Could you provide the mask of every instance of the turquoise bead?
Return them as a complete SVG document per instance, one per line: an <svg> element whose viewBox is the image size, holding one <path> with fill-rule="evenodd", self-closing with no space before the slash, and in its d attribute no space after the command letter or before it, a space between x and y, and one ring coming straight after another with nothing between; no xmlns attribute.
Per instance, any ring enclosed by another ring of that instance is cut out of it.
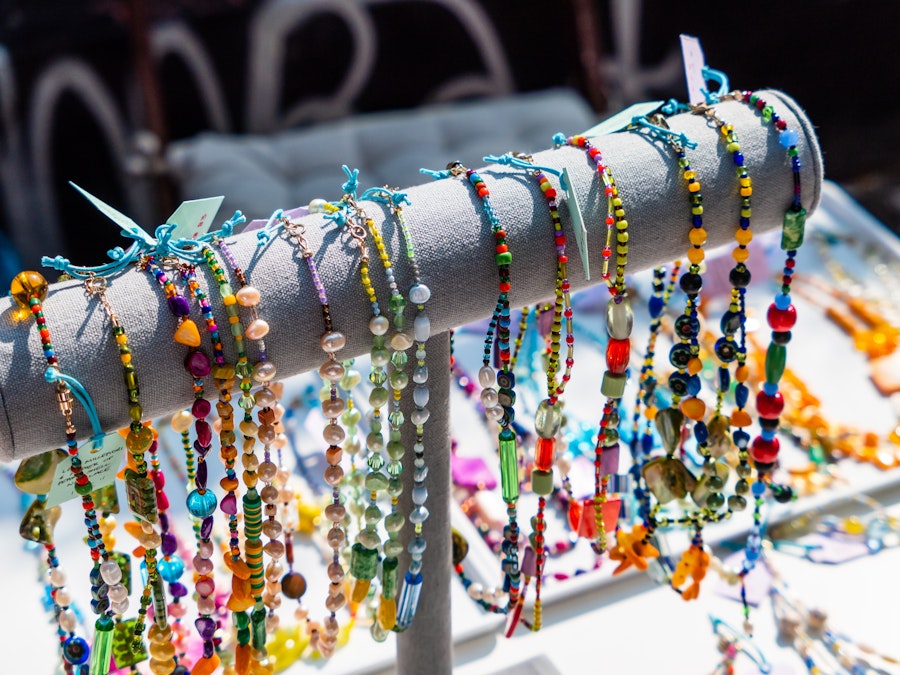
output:
<svg viewBox="0 0 900 675"><path fill-rule="evenodd" d="M188 510L194 517L202 519L210 516L214 514L217 504L217 499L214 493L210 490L201 493L199 490L195 489L188 496L186 502Z"/></svg>

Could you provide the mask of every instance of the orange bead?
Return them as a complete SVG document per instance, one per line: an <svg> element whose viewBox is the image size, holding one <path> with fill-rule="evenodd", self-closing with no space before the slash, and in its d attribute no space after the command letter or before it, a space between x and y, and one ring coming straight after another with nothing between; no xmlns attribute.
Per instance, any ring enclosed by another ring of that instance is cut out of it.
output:
<svg viewBox="0 0 900 675"><path fill-rule="evenodd" d="M740 244L746 245L749 244L753 237L752 233L750 229L743 229L739 228L735 234L735 240Z"/></svg>
<svg viewBox="0 0 900 675"><path fill-rule="evenodd" d="M201 343L199 331L193 320L189 319L184 319L175 332L173 338L178 343L190 347L199 347Z"/></svg>
<svg viewBox="0 0 900 675"><path fill-rule="evenodd" d="M749 251L745 248L738 247L733 250L732 255L733 259L737 262L744 262L748 259Z"/></svg>
<svg viewBox="0 0 900 675"><path fill-rule="evenodd" d="M736 381L742 383L748 380L749 374L749 368L746 364L738 366L736 370L734 376Z"/></svg>
<svg viewBox="0 0 900 675"><path fill-rule="evenodd" d="M749 414L744 410L735 410L732 414L730 420L731 425L737 427L746 427L751 425L752 421Z"/></svg>
<svg viewBox="0 0 900 675"><path fill-rule="evenodd" d="M687 370L690 375L695 375L701 372L703 366L701 360L696 357L692 357L689 361L687 365Z"/></svg>
<svg viewBox="0 0 900 675"><path fill-rule="evenodd" d="M696 246L700 246L706 243L707 239L707 231L703 228L692 228L689 234L689 239L691 243Z"/></svg>
<svg viewBox="0 0 900 675"><path fill-rule="evenodd" d="M217 654L213 653L212 657L204 657L199 660L190 671L192 675L213 675L220 664L220 660Z"/></svg>
<svg viewBox="0 0 900 675"><path fill-rule="evenodd" d="M656 416L657 416L658 410L656 406L649 406L644 410L644 415L647 420L651 421L655 420Z"/></svg>
<svg viewBox="0 0 900 675"><path fill-rule="evenodd" d="M696 421L698 420L702 420L705 414L706 407L703 401L695 397L691 397L683 400L680 405L681 410L685 417Z"/></svg>
<svg viewBox="0 0 900 675"><path fill-rule="evenodd" d="M705 258L705 254L702 248L695 248L688 249L687 256L688 260L694 265L698 265L703 262Z"/></svg>

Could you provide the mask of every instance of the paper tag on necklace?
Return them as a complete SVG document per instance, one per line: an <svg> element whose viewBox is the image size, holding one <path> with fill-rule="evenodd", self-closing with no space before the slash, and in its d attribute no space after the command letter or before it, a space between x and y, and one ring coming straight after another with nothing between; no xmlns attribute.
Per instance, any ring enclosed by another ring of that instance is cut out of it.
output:
<svg viewBox="0 0 900 675"><path fill-rule="evenodd" d="M186 201L179 206L165 222L170 225L174 223L175 227L170 237L173 242L182 239L188 239L195 240L209 231L216 215L224 199L224 196L212 197Z"/></svg>
<svg viewBox="0 0 900 675"><path fill-rule="evenodd" d="M92 450L93 444L89 441L84 443L79 452L79 456L82 462L83 473L87 475L94 491L113 484L125 450L125 438L115 432L104 436L100 449ZM71 456L59 461L54 474L53 482L46 500L47 509L79 497L75 489L75 477L71 470Z"/></svg>
<svg viewBox="0 0 900 675"><path fill-rule="evenodd" d="M604 120L580 135L590 138L614 133L622 130L631 125L634 117L646 116L656 112L663 105L664 101L650 101L644 102L636 103Z"/></svg>
<svg viewBox="0 0 900 675"><path fill-rule="evenodd" d="M134 239L143 243L149 247L155 247L157 243L155 239L130 218L70 181L69 184L78 191L93 205L122 229L131 235Z"/></svg>
<svg viewBox="0 0 900 675"><path fill-rule="evenodd" d="M699 39L690 35L681 34L680 39L689 100L692 105L703 103L706 101L703 91L706 87L706 82L702 72L705 65L705 58Z"/></svg>
<svg viewBox="0 0 900 675"><path fill-rule="evenodd" d="M585 275L585 280L590 280L590 268L587 232L584 221L577 194L574 188L567 168L562 169L561 183L567 194L567 204L572 221L576 244L579 251Z"/></svg>

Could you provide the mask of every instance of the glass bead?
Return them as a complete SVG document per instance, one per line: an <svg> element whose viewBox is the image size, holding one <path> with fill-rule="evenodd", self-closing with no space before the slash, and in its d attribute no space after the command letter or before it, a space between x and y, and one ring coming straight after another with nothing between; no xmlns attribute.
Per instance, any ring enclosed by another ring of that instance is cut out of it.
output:
<svg viewBox="0 0 900 675"><path fill-rule="evenodd" d="M426 507L422 505L414 508L411 512L409 518L410 522L416 525L424 523L427 519L429 515L429 511Z"/></svg>
<svg viewBox="0 0 900 675"><path fill-rule="evenodd" d="M10 290L10 294L20 306L26 309L30 309L29 301L31 297L37 297L39 301L43 302L47 295L49 289L49 285L45 278L38 272L30 271L23 271L16 275L11 282Z"/></svg>
<svg viewBox="0 0 900 675"><path fill-rule="evenodd" d="M424 304L430 299L431 295L430 289L426 284L419 283L412 286L409 291L409 295L410 301L418 305Z"/></svg>
<svg viewBox="0 0 900 675"><path fill-rule="evenodd" d="M430 338L431 328L430 320L427 315L420 314L416 316L414 323L414 334L415 340L421 343L426 341Z"/></svg>
<svg viewBox="0 0 900 675"><path fill-rule="evenodd" d="M774 438L770 440L763 439L761 436L754 439L750 449L750 457L758 464L770 464L776 461L780 449L780 445L778 439Z"/></svg>
<svg viewBox="0 0 900 675"><path fill-rule="evenodd" d="M760 418L767 419L777 419L783 410L784 406L784 400L782 395L777 392L773 397L761 391L757 395L756 401L757 411Z"/></svg>
<svg viewBox="0 0 900 675"><path fill-rule="evenodd" d="M84 638L73 636L66 639L62 645L62 649L63 659L68 663L76 666L86 663L90 655L90 648Z"/></svg>
<svg viewBox="0 0 900 675"><path fill-rule="evenodd" d="M780 380L783 374L786 363L786 348L782 345L771 343L767 349L765 361L765 378L767 383L777 384Z"/></svg>
<svg viewBox="0 0 900 675"><path fill-rule="evenodd" d="M109 671L112 654L113 640L113 632L114 624L112 620L107 617L101 617L96 621L92 647L91 651L90 670L91 675L106 675Z"/></svg>
<svg viewBox="0 0 900 675"><path fill-rule="evenodd" d="M623 340L630 337L633 327L634 316L630 304L626 299L616 303L615 299L611 299L607 306L606 321L607 319L607 331L610 337L614 339Z"/></svg>
<svg viewBox="0 0 900 675"><path fill-rule="evenodd" d="M774 332L783 332L788 331L796 324L796 311L793 305L789 305L786 309L779 309L775 303L772 303L767 312L767 322Z"/></svg>
<svg viewBox="0 0 900 675"><path fill-rule="evenodd" d="M535 466L538 470L546 472L552 469L555 451L555 437L538 437L535 449Z"/></svg>
<svg viewBox="0 0 900 675"><path fill-rule="evenodd" d="M508 429L504 429L499 436L499 445L501 472L502 497L505 503L514 503L518 498L518 463L516 442L514 433Z"/></svg>
<svg viewBox="0 0 900 675"><path fill-rule="evenodd" d="M406 573L398 604L398 623L401 627L405 627L411 624L415 615L421 593L422 585L422 578L421 574L414 574Z"/></svg>
<svg viewBox="0 0 900 675"><path fill-rule="evenodd" d="M631 349L630 339L620 339L610 338L607 344L606 351L606 360L607 368L611 373L619 375L624 374L628 367L630 359Z"/></svg>
<svg viewBox="0 0 900 675"><path fill-rule="evenodd" d="M546 439L554 438L558 432L562 424L563 416L561 405L555 404L551 404L549 400L545 399L539 405L535 414L535 428L539 437Z"/></svg>
<svg viewBox="0 0 900 675"><path fill-rule="evenodd" d="M196 518L206 518L212 515L215 511L217 503L217 499L214 493L210 490L201 493L198 489L194 489L188 496L186 501L189 512Z"/></svg>
<svg viewBox="0 0 900 675"><path fill-rule="evenodd" d="M100 574L103 581L110 585L117 584L122 580L122 570L116 562L112 560L107 560L100 564Z"/></svg>
<svg viewBox="0 0 900 675"><path fill-rule="evenodd" d="M625 374L615 374L605 370L601 384L601 394L610 399L620 399L624 393L625 388L627 381Z"/></svg>
<svg viewBox="0 0 900 675"><path fill-rule="evenodd" d="M430 411L426 408L422 408L413 411L410 416L410 420L414 425L418 426L422 425L426 423L430 416Z"/></svg>
<svg viewBox="0 0 900 675"><path fill-rule="evenodd" d="M680 460L674 458L658 457L647 462L642 469L642 474L650 490L661 505L677 499L682 499L697 488L697 480Z"/></svg>
<svg viewBox="0 0 900 675"><path fill-rule="evenodd" d="M427 366L422 365L416 368L413 373L413 382L417 384L423 384L428 381L428 371Z"/></svg>
<svg viewBox="0 0 900 675"><path fill-rule="evenodd" d="M532 490L536 495L547 496L553 492L553 475L552 470L548 470L534 469L531 474ZM549 439L540 439L544 441Z"/></svg>

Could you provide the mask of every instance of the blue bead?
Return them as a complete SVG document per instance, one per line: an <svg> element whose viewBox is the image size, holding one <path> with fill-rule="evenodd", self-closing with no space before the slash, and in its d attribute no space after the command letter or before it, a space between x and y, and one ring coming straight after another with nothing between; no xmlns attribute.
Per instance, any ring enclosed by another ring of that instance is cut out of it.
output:
<svg viewBox="0 0 900 675"><path fill-rule="evenodd" d="M653 442L653 438L651 434L644 434L641 439L641 446L644 453L648 454L652 451L654 443Z"/></svg>
<svg viewBox="0 0 900 675"><path fill-rule="evenodd" d="M749 434L741 429L737 429L732 435L733 440L735 444L739 449L746 448L749 443L750 439Z"/></svg>
<svg viewBox="0 0 900 675"><path fill-rule="evenodd" d="M787 294L781 293L775 296L775 304L778 309L782 310L786 310L791 304L791 297Z"/></svg>
<svg viewBox="0 0 900 675"><path fill-rule="evenodd" d="M727 391L730 385L730 373L728 368L719 367L718 371L719 381L719 389L722 391Z"/></svg>
<svg viewBox="0 0 900 675"><path fill-rule="evenodd" d="M693 375L688 378L687 386L687 390L690 395L694 396L698 395L701 389L702 383L698 375Z"/></svg>
<svg viewBox="0 0 900 675"><path fill-rule="evenodd" d="M749 394L749 390L747 386L742 383L738 383L735 388L735 401L738 408L744 408L747 402Z"/></svg>
<svg viewBox="0 0 900 675"><path fill-rule="evenodd" d="M657 296L652 296L649 301L648 305L649 311L651 318L657 318L661 313L663 309L664 305L662 297Z"/></svg>
<svg viewBox="0 0 900 675"><path fill-rule="evenodd" d="M87 662L90 654L90 648L84 639L73 635L64 641L62 647L63 657L66 662L76 666Z"/></svg>
<svg viewBox="0 0 900 675"><path fill-rule="evenodd" d="M755 549L751 548L747 548L745 551L745 555L748 560L752 561L756 561L759 557L759 551Z"/></svg>
<svg viewBox="0 0 900 675"><path fill-rule="evenodd" d="M745 217L740 217L739 222L740 226L744 229L748 228L750 224L750 219Z"/></svg>
<svg viewBox="0 0 900 675"><path fill-rule="evenodd" d="M195 488L188 496L186 502L189 511L194 517L203 519L212 515L215 511L217 504L217 499L215 495L210 489L202 493Z"/></svg>
<svg viewBox="0 0 900 675"><path fill-rule="evenodd" d="M761 437L766 440L773 440L776 435L776 431L772 430L761 430Z"/></svg>
<svg viewBox="0 0 900 675"><path fill-rule="evenodd" d="M737 152L733 154L733 161L736 166L742 166L744 163L744 158L742 153Z"/></svg>
<svg viewBox="0 0 900 675"><path fill-rule="evenodd" d="M698 443L702 444L706 442L708 438L708 429L705 423L699 420L694 427L694 434L696 439Z"/></svg>
<svg viewBox="0 0 900 675"><path fill-rule="evenodd" d="M692 218L692 223L694 227L701 227L703 223L702 216L700 215L693 215Z"/></svg>
<svg viewBox="0 0 900 675"><path fill-rule="evenodd" d="M166 583L174 583L180 579L184 572L184 563L179 556L174 555L167 559L159 560L157 564L160 575Z"/></svg>
<svg viewBox="0 0 900 675"><path fill-rule="evenodd" d="M782 146L786 149L796 145L798 140L798 135L795 131L786 129L780 133L779 137L779 141Z"/></svg>
<svg viewBox="0 0 900 675"><path fill-rule="evenodd" d="M779 389L777 384L766 382L763 386L764 393L770 396L773 396L778 393Z"/></svg>
<svg viewBox="0 0 900 675"><path fill-rule="evenodd" d="M752 494L757 497L760 497L764 495L766 489L766 485L760 481L755 481L752 485Z"/></svg>

